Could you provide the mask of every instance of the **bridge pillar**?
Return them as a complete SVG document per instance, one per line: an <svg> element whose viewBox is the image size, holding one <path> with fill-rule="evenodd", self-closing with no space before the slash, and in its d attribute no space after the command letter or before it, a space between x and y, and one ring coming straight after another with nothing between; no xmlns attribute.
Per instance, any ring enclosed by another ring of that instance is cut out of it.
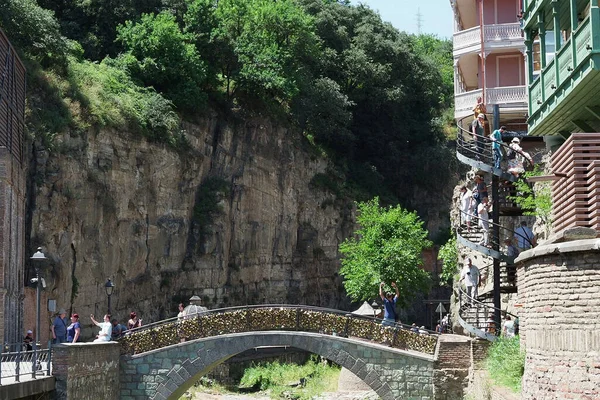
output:
<svg viewBox="0 0 600 400"><path fill-rule="evenodd" d="M120 345L114 341L105 343L87 343L61 344L53 347L52 371L56 381L56 400L120 400L119 362L120 352Z"/></svg>

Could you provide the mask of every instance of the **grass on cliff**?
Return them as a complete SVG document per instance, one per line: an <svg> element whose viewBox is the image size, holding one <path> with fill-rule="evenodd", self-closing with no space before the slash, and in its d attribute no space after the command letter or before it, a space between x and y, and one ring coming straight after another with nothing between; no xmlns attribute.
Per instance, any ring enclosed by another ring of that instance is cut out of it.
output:
<svg viewBox="0 0 600 400"><path fill-rule="evenodd" d="M517 336L511 338L501 337L490 346L486 363L486 367L492 379L496 384L507 387L517 393L521 391L521 382L524 371L525 353L520 350L520 338Z"/></svg>

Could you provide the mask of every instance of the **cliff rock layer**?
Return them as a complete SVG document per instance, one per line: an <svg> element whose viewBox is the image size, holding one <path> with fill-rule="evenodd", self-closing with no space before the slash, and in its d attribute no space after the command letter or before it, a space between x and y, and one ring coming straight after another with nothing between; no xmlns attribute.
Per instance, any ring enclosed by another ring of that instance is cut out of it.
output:
<svg viewBox="0 0 600 400"><path fill-rule="evenodd" d="M338 245L353 229L352 205L310 184L315 174L327 172L327 162L304 151L298 134L262 119L233 122L208 116L200 122L185 125L190 151L179 152L126 133L106 129L58 138L52 151L35 146L31 174L35 182L30 204L31 248L41 245L50 259L46 272L48 296L57 300L58 306L83 315L104 313L108 302L103 285L109 277L117 285L112 297L112 312L122 319L133 309L147 322L176 315L177 303L197 294L209 308L258 303L294 303L339 308L347 306L339 275Z"/></svg>

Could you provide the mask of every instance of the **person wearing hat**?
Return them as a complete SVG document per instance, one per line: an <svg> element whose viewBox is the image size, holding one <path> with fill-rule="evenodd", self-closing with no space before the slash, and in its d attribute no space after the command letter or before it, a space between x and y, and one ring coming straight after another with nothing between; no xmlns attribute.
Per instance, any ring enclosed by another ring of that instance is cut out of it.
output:
<svg viewBox="0 0 600 400"><path fill-rule="evenodd" d="M51 328L52 336L54 344L59 343L65 343L67 340L67 326L66 312L64 308L61 308L58 313L58 314L53 320Z"/></svg>
<svg viewBox="0 0 600 400"><path fill-rule="evenodd" d="M481 155L483 152L483 148L485 128L485 114L481 113L474 120L471 125L471 132L475 139L477 150L477 155L476 157L478 160L481 159Z"/></svg>
<svg viewBox="0 0 600 400"><path fill-rule="evenodd" d="M80 336L80 331L81 329L79 321L79 315L75 313L71 315L71 324L68 326L67 331L67 342L70 343L76 343L78 340Z"/></svg>
<svg viewBox="0 0 600 400"><path fill-rule="evenodd" d="M26 351L31 351L32 349L32 345L30 344L34 341L33 334L32 330L28 330L25 337L24 337L23 341L25 348Z"/></svg>
<svg viewBox="0 0 600 400"><path fill-rule="evenodd" d="M512 139L512 140L509 146L510 150L507 156L508 162L508 172L512 174L517 177L525 171L523 164L523 158L527 158L531 161L529 154L525 153L520 145L520 140L516 137Z"/></svg>

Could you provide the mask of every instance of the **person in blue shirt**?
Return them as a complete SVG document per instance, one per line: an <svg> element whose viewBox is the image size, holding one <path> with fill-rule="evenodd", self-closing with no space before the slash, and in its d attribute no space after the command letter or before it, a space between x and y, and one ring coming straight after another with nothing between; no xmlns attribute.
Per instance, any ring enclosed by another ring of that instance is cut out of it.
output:
<svg viewBox="0 0 600 400"><path fill-rule="evenodd" d="M395 290L395 296L391 293L384 294L383 290L384 282L381 282L379 290L379 293L384 305L384 318L382 322L382 326L394 326L396 322L396 312L395 307L397 300L399 296L399 291L395 282L392 282L391 285Z"/></svg>
<svg viewBox="0 0 600 400"><path fill-rule="evenodd" d="M489 138L492 142L492 146L494 157L494 166L496 169L500 168L500 164L502 159L502 152L501 147L502 139L502 135L505 131L506 127L501 125L500 129L494 130Z"/></svg>

